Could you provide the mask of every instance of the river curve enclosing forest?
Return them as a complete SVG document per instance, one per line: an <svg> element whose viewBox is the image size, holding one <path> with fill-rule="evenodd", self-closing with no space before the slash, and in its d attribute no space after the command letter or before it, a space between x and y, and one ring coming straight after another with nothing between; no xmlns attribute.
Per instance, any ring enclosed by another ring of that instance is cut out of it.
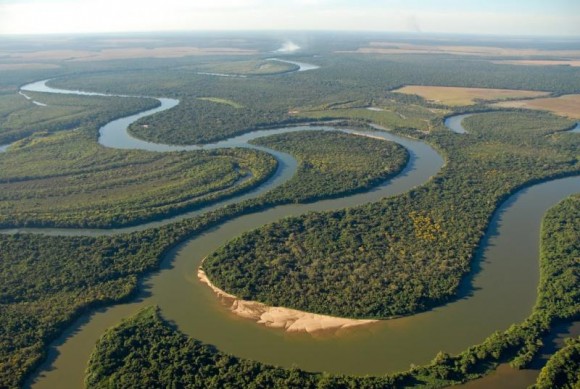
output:
<svg viewBox="0 0 580 389"><path fill-rule="evenodd" d="M443 161L431 147L423 143L385 133L375 133L386 139L398 141L410 151L411 159L404 171L395 178L368 192L310 204L281 206L232 219L176 247L163 259L162 270L147 278L137 301L103 309L82 318L53 345L49 361L42 366L40 375L31 385L36 387L77 387L82 385L86 364L94 343L107 328L136 312L140 307L155 304L159 305L163 316L174 323L184 333L234 355L283 366L296 366L310 370L357 374L377 374L406 369L410 363L420 364L429 361L439 351L458 352L482 340L496 330L502 330L528 316L535 300L538 281L538 247L529 243L538 241L541 220L546 210L567 196L580 191L580 177L571 177L549 181L521 190L504 202L494 215L481 248L474 262L475 272L457 301L424 313L408 317L384 321L363 329L347 330L337 336L313 337L307 334L288 334L278 330L269 329L236 317L221 306L211 291L197 280L196 271L202 258L232 238L243 232L290 215L298 215L312 210L335 209L376 201L386 196L402 193L426 181L441 168ZM37 232L72 233L55 229L43 229Z"/></svg>

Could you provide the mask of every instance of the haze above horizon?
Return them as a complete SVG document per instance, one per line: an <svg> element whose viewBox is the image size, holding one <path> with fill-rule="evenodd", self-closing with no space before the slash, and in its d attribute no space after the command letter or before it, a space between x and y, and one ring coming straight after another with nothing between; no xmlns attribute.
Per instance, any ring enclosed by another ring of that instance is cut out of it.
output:
<svg viewBox="0 0 580 389"><path fill-rule="evenodd" d="M162 2L147 0L102 0L97 2L86 0L7 0L0 3L0 35L28 34L134 32L214 30L320 30L409 32L549 36L580 36L580 2L572 0L554 0L550 1L530 0L525 2L514 0L490 0L485 2L469 0L443 0L430 2L418 0L360 0L355 3L344 0L287 0L282 3L263 0L226 0L200 1L166 0Z"/></svg>

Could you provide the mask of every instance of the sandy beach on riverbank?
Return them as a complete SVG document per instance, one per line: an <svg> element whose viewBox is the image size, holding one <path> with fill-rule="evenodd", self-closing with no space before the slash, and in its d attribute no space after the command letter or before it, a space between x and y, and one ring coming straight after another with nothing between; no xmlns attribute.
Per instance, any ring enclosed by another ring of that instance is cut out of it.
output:
<svg viewBox="0 0 580 389"><path fill-rule="evenodd" d="M302 332L313 333L321 331L333 331L360 326L367 325L377 322L379 320L368 320L343 318L305 312L293 309L281 307L271 307L259 302L242 300L220 289L212 284L203 270L199 267L198 272L198 277L200 281L208 285L226 306L235 314L242 317L253 320L268 327L282 329L288 332Z"/></svg>

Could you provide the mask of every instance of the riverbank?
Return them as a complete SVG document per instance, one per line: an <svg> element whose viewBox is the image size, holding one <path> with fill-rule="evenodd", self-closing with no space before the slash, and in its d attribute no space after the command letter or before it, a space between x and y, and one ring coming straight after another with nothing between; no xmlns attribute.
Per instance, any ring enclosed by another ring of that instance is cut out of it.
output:
<svg viewBox="0 0 580 389"><path fill-rule="evenodd" d="M305 332L311 334L323 331L330 331L337 332L343 329L369 325L378 322L378 320L350 319L317 314L281 307L273 307L259 302L243 300L220 289L211 282L201 267L199 267L197 275L199 280L213 290L223 304L234 314L247 319L253 320L267 327L282 329L287 332Z"/></svg>

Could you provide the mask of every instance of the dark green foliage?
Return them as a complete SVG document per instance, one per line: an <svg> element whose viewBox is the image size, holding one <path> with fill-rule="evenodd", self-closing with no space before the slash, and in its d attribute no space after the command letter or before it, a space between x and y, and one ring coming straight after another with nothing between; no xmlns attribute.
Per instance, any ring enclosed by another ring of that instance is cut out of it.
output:
<svg viewBox="0 0 580 389"><path fill-rule="evenodd" d="M137 387L160 388L294 388L298 389L319 388L391 388L405 381L405 375L396 375L385 377L371 377L365 378L341 376L305 372L298 369L283 369L236 357L220 352L211 346L192 339L171 329L160 318L156 309L151 307L143 310L136 315L110 330L100 339L90 361L85 383L88 388L130 388Z"/></svg>
<svg viewBox="0 0 580 389"><path fill-rule="evenodd" d="M130 127L130 133L137 137L159 143L182 144L196 144L209 143L243 133L255 128L266 127L272 123L284 121L283 113L272 111L260 111L250 107L237 108L230 105L199 99L187 99L183 98L179 105L169 110L156 115L139 120ZM246 104L243 100L240 104Z"/></svg>
<svg viewBox="0 0 580 389"><path fill-rule="evenodd" d="M566 319L572 319L580 315L580 291L578 287L580 279L580 196L576 195L563 202L548 212L543 222L541 253L543 259L541 265L540 294L536 306L537 310L557 312L558 317Z"/></svg>
<svg viewBox="0 0 580 389"><path fill-rule="evenodd" d="M264 201L278 204L290 201L295 202L303 202L312 201L320 198L333 197L367 189L400 171L408 160L408 154L404 148L396 143L373 139L361 136L332 132L310 132L291 133L255 139L253 143L291 154L297 159L299 164L297 174L290 180L266 194Z"/></svg>
<svg viewBox="0 0 580 389"><path fill-rule="evenodd" d="M566 346L553 355L545 366L541 371L537 381L533 388L538 389L572 389L577 388L580 383L580 337L575 338L570 338L566 340Z"/></svg>
<svg viewBox="0 0 580 389"><path fill-rule="evenodd" d="M204 265L207 274L218 287L244 299L319 313L350 317L385 317L415 313L452 298L462 277L470 268L470 260L495 208L507 195L523 185L548 177L579 172L577 155L560 145L580 142L573 134L546 135L569 126L569 122L546 114L533 112L517 114L519 128L529 126L523 135L517 138L518 128L493 129L489 122L502 122L506 114L482 114L472 117L470 128L475 134L457 135L443 129L426 138L436 143L447 155L447 165L439 175L429 183L406 194L364 206L336 212L312 213L283 220L244 234L207 258Z"/></svg>
<svg viewBox="0 0 580 389"><path fill-rule="evenodd" d="M86 386L92 388L107 388L112 386L120 388L138 387L159 388L204 388L245 387L249 388L268 387L288 387L301 388L314 387L314 375L295 370L285 370L238 358L219 352L212 347L173 331L161 321L155 309L149 307L109 332L99 341L96 352L92 356L86 379Z"/></svg>
<svg viewBox="0 0 580 389"><path fill-rule="evenodd" d="M153 239L136 235L123 237L92 238L84 237L51 237L31 235L1 235L0 243L0 387L17 387L24 375L39 362L45 351L47 342L54 338L82 312L93 306L118 301L129 296L136 286L137 276L145 271L154 269L163 249L158 242Z"/></svg>

